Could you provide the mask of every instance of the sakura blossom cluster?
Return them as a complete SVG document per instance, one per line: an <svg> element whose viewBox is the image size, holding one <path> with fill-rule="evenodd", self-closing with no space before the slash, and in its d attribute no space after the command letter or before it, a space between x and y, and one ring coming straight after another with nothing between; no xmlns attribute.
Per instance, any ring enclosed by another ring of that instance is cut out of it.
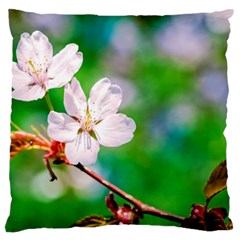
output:
<svg viewBox="0 0 240 240"><path fill-rule="evenodd" d="M54 56L52 46L47 37L39 31L35 31L30 35L27 33L23 33L17 47L17 58L18 62L13 64L12 70L13 74L12 84L13 88L12 97L17 100L26 101L36 100L44 97L50 89L55 88L64 87L64 106L67 113L59 113L52 110L48 116L48 126L47 131L50 138L60 142L65 143L65 154L71 164L76 164L89 165L95 163L97 159L99 150L101 145L108 147L117 147L129 142L133 138L136 127L134 120L121 113L117 113L122 100L122 90L118 85L112 84L109 79L104 78L95 83L91 90L88 101L79 82L74 76L81 67L83 60L83 54L79 52L77 44L69 44L62 50Z"/></svg>

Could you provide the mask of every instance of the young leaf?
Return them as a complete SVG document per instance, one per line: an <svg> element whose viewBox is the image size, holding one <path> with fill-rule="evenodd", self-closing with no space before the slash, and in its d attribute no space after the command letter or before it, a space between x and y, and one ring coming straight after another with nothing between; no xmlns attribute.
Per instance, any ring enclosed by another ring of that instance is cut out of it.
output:
<svg viewBox="0 0 240 240"><path fill-rule="evenodd" d="M204 192L208 200L208 201L214 196L226 188L227 176L226 160L222 162L213 170L204 190Z"/></svg>
<svg viewBox="0 0 240 240"><path fill-rule="evenodd" d="M102 216L94 215L90 216L89 216L77 221L73 226L82 227L94 227L108 225L117 224L118 222L117 220L111 217L112 218L107 218Z"/></svg>
<svg viewBox="0 0 240 240"><path fill-rule="evenodd" d="M34 149L40 149L48 151L50 150L50 143L44 138L40 136L22 131L13 131L15 132L11 132L11 140L10 153L10 157L11 159L15 156L22 151Z"/></svg>

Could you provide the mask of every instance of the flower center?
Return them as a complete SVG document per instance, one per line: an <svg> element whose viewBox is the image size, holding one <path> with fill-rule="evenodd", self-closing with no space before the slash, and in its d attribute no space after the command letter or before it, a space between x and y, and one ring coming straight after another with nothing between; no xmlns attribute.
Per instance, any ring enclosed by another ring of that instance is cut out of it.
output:
<svg viewBox="0 0 240 240"><path fill-rule="evenodd" d="M41 70L36 70L36 69L32 61L33 60L29 60L27 63L29 64L33 71L32 73L35 74L38 78L38 71L40 74Z"/></svg>
<svg viewBox="0 0 240 240"><path fill-rule="evenodd" d="M91 115L89 110L87 106L86 113L86 115L82 118L78 119L74 117L73 117L76 121L81 122L82 122L81 128L78 130L78 134L80 135L85 132L88 132L89 135L96 139L100 139L100 138L96 130L95 125L99 123L100 121L95 119L95 117Z"/></svg>
<svg viewBox="0 0 240 240"><path fill-rule="evenodd" d="M96 138L96 134L97 134L95 130L94 129L94 123L92 120L91 114L89 112L87 108L86 113L86 115L83 120L83 123L81 127L78 131L78 135L79 135L76 140L76 144L77 148L78 149L82 141L83 141L84 147L84 151L91 149L91 140L90 136ZM77 119L73 118L77 121L80 122L80 120L76 118Z"/></svg>
<svg viewBox="0 0 240 240"><path fill-rule="evenodd" d="M93 123L91 115L88 110L87 108L87 115L86 113L85 121L83 127L84 130L90 132L93 130L94 126L94 121Z"/></svg>
<svg viewBox="0 0 240 240"><path fill-rule="evenodd" d="M36 69L36 68L32 60L31 59L26 63L31 67L27 69L30 71L28 71L30 75L31 75L33 79L29 84L28 86L30 86L28 87L38 85L41 86L44 90L45 88L45 82L47 81L47 77L46 73L44 73L42 68Z"/></svg>

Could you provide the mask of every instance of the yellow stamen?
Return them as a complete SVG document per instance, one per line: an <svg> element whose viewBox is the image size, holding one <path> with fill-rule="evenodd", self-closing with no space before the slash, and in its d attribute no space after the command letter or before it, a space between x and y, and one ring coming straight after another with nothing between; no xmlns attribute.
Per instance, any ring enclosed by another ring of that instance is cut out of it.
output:
<svg viewBox="0 0 240 240"><path fill-rule="evenodd" d="M91 122L91 116L89 112L87 112L86 121L85 123L87 127Z"/></svg>
<svg viewBox="0 0 240 240"><path fill-rule="evenodd" d="M38 75L37 70L36 70L32 61L33 60L29 60L28 63L32 68L35 75L38 77Z"/></svg>
<svg viewBox="0 0 240 240"><path fill-rule="evenodd" d="M86 110L86 116L85 125L86 129L92 122L91 117L91 115L89 111L88 106Z"/></svg>

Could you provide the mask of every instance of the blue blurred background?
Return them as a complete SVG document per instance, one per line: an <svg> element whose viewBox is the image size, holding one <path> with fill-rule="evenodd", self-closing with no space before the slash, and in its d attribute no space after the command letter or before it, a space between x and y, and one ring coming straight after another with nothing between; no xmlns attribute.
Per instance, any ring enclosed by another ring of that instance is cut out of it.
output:
<svg viewBox="0 0 240 240"><path fill-rule="evenodd" d="M70 43L77 43L84 57L83 65L76 76L79 80L87 96L93 84L103 77L107 77L123 88L123 102L119 111L124 113L135 120L137 127L133 141L118 148L109 148L101 147L98 160L91 168L111 182L146 203L160 209L186 217L190 214L191 204L205 204L203 190L211 172L226 156L226 143L223 133L226 126L226 105L228 90L226 71L227 67L225 56L229 31L229 23L227 19L207 14L196 14L169 16L134 16L54 15L41 15L9 10L10 26L13 37L13 61L16 61L16 47L22 32L31 33L36 30L42 31L52 43L55 54ZM42 160L44 152L33 150L18 154L10 163L10 174L12 201L10 216L6 225L7 231L17 231L28 228L49 227L66 228L83 217L94 214L107 216L111 214L105 206L104 198L109 191L83 173L72 167L61 165L53 166L59 181L49 182L50 178ZM41 124L46 126L47 122L48 109L44 100L25 102L12 100L12 120L26 131L31 131L30 124L40 129ZM63 101L63 88L50 90L50 95L55 111L64 112ZM212 200L210 207L222 206L228 208L228 196L225 190ZM174 225L176 224L156 217L146 215L140 224ZM117 197L117 201L122 204L123 200Z"/></svg>

